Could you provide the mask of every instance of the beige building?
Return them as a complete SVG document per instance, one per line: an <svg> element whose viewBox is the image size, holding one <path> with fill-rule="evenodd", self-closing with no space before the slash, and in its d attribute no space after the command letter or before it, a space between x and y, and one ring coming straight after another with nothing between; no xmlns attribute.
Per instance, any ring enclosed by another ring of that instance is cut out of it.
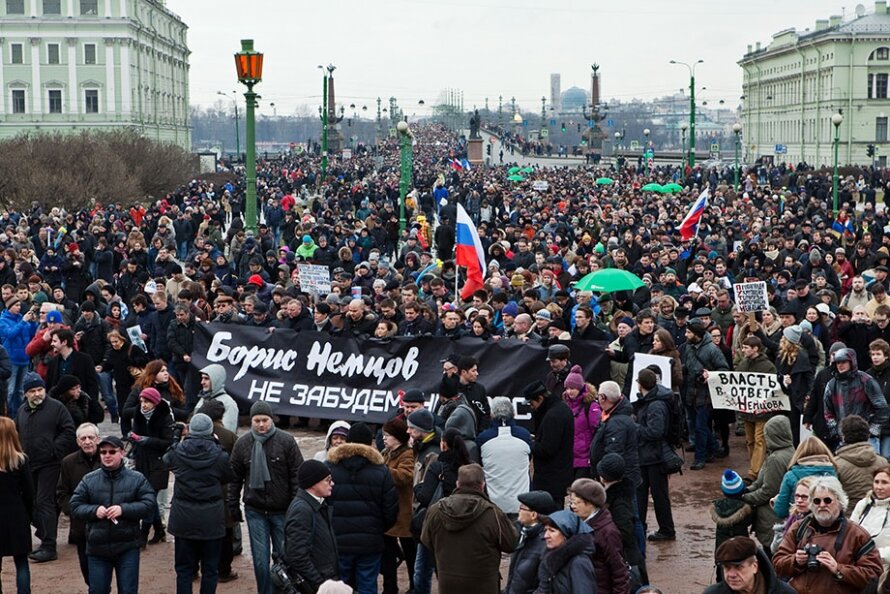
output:
<svg viewBox="0 0 890 594"><path fill-rule="evenodd" d="M760 156L773 156L776 160L796 164L803 160L812 165L833 165L834 126L831 121L832 115L841 112L844 118L839 128L839 164L871 164L866 152L868 144L878 145L878 160L884 165L890 150L888 139L888 118L890 114L890 14L885 0L874 2L873 13L859 8L856 14L846 20L839 16L816 21L814 29L799 30L787 29L776 33L765 48L758 41L738 63L743 68L742 133L745 161L752 162Z"/></svg>

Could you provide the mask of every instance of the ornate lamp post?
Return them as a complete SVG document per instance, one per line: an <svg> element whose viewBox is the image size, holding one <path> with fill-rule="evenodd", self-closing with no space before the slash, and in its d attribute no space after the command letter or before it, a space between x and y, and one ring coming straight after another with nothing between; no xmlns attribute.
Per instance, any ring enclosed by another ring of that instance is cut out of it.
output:
<svg viewBox="0 0 890 594"><path fill-rule="evenodd" d="M835 217L837 216L838 208L838 158L839 136L839 128L844 119L843 114L837 113L831 116L831 121L835 129L834 142L834 156L833 179L833 209Z"/></svg>
<svg viewBox="0 0 890 594"><path fill-rule="evenodd" d="M645 171L647 176L649 175L649 163L646 155L648 151L649 145L649 137L651 133L650 128L644 128L643 132L645 139L643 151L643 157L646 162L646 167Z"/></svg>
<svg viewBox="0 0 890 594"><path fill-rule="evenodd" d="M739 192L739 179L740 175L739 158L740 136L742 125L738 122L732 125L732 130L735 136L735 160L734 183L734 188Z"/></svg>
<svg viewBox="0 0 890 594"><path fill-rule="evenodd" d="M407 194L411 191L412 184L413 164L413 134L409 127L408 123L404 121L399 121L396 127L399 134L400 158L400 182L399 186L400 202L400 217L399 222L400 238L406 229L406 223L405 202Z"/></svg>
<svg viewBox="0 0 890 594"><path fill-rule="evenodd" d="M688 159L691 167L695 167L695 112L696 108L695 103L695 67L704 61L700 59L691 65L687 63L671 60L669 64L677 64L686 66L689 71L690 77L690 114L689 127L690 135L689 154Z"/></svg>
<svg viewBox="0 0 890 594"><path fill-rule="evenodd" d="M686 163L686 132L688 128L688 123L684 122L680 125L681 133L682 153L681 157L682 173L685 178L685 174L686 175L685 171Z"/></svg>
<svg viewBox="0 0 890 594"><path fill-rule="evenodd" d="M254 50L253 40L241 40L242 50L234 55L235 59L238 81L248 87L245 93L246 107L246 191L245 218L246 229L255 232L257 228L256 179L255 109L257 96L253 90L253 86L262 80L263 54Z"/></svg>

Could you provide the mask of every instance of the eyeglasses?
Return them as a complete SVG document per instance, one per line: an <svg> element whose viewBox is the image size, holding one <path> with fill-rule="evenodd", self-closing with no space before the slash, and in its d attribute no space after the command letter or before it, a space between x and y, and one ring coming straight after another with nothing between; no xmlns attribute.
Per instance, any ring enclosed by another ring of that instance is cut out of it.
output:
<svg viewBox="0 0 890 594"><path fill-rule="evenodd" d="M524 511L528 512L532 511L531 509L526 506L522 505L520 505L519 508L520 511Z"/></svg>
<svg viewBox="0 0 890 594"><path fill-rule="evenodd" d="M117 454L119 450L117 449L113 449L115 450L101 450L99 451L100 455L107 456L109 456Z"/></svg>
<svg viewBox="0 0 890 594"><path fill-rule="evenodd" d="M796 499L800 499L804 500L809 499L809 495L807 494L794 494L794 498Z"/></svg>
<svg viewBox="0 0 890 594"><path fill-rule="evenodd" d="M829 505L833 503L833 498L829 497L820 498L816 497L818 498L813 498L812 500L815 505L821 505L824 503L825 505Z"/></svg>

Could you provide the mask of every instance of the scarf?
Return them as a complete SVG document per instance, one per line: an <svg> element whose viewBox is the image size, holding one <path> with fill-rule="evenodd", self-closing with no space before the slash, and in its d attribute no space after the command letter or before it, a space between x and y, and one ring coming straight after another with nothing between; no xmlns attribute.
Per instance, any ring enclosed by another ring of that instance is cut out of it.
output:
<svg viewBox="0 0 890 594"><path fill-rule="evenodd" d="M263 444L273 436L278 429L273 425L267 433L261 434L251 428L251 433L254 439L254 444L252 452L250 465L249 488L256 490L264 490L267 481L271 481L271 477L268 466L266 457L263 451Z"/></svg>

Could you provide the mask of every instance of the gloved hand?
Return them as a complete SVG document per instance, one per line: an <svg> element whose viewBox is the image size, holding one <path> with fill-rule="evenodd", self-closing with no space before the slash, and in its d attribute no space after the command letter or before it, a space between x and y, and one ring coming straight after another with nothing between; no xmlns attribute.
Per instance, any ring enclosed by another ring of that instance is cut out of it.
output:
<svg viewBox="0 0 890 594"><path fill-rule="evenodd" d="M130 440L135 443L139 443L145 438L133 432L130 432L129 437Z"/></svg>

